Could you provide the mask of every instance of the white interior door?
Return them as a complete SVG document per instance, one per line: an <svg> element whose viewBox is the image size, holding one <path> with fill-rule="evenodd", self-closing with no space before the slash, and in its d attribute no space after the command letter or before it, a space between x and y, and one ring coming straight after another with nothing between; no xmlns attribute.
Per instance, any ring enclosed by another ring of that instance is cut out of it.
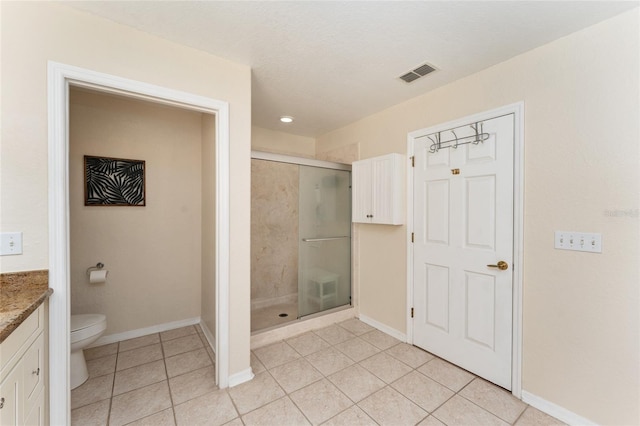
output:
<svg viewBox="0 0 640 426"><path fill-rule="evenodd" d="M472 139L461 139L476 134L470 125L439 133L441 142L459 137L458 148L443 146L434 152L433 142L437 135L415 137L414 200L414 301L414 344L507 389L511 389L512 356L513 214L514 114L510 114L481 122L482 131L490 135L483 143L461 144ZM505 262L509 269L504 270L487 265L497 265L499 261Z"/></svg>

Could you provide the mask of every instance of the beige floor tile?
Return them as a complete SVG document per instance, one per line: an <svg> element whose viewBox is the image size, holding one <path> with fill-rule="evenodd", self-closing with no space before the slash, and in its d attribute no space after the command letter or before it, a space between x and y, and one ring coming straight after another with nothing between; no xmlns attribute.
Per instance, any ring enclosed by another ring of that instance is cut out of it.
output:
<svg viewBox="0 0 640 426"><path fill-rule="evenodd" d="M427 416L428 413L399 393L390 387L385 387L357 404L363 410L372 418L381 425L415 425Z"/></svg>
<svg viewBox="0 0 640 426"><path fill-rule="evenodd" d="M292 402L289 397L285 396L253 411L243 416L242 419L243 423L248 426L259 425L292 425L301 426L310 424L302 413Z"/></svg>
<svg viewBox="0 0 640 426"><path fill-rule="evenodd" d="M353 401L357 402L365 398L384 387L385 383L374 375L359 365L355 364L328 377L329 380L335 385Z"/></svg>
<svg viewBox="0 0 640 426"><path fill-rule="evenodd" d="M322 374L316 370L305 358L301 358L273 368L269 371L273 377L284 390L288 393L292 392L323 378Z"/></svg>
<svg viewBox="0 0 640 426"><path fill-rule="evenodd" d="M172 408L169 408L160 412L144 418L135 421L131 423L127 424L127 426L175 426L174 412Z"/></svg>
<svg viewBox="0 0 640 426"><path fill-rule="evenodd" d="M378 424L372 420L363 410L355 405L340 413L323 424L322 426L375 426Z"/></svg>
<svg viewBox="0 0 640 426"><path fill-rule="evenodd" d="M98 358L104 357L109 355L118 354L118 343L109 344L85 349L84 350L85 360L89 361Z"/></svg>
<svg viewBox="0 0 640 426"><path fill-rule="evenodd" d="M120 426L143 418L159 412L171 407L171 399L169 393L169 389L166 381L154 384L123 394L114 397L112 403L109 426Z"/></svg>
<svg viewBox="0 0 640 426"><path fill-rule="evenodd" d="M101 401L78 408L71 411L71 426L107 426L108 418L110 403L110 399L106 399Z"/></svg>
<svg viewBox="0 0 640 426"><path fill-rule="evenodd" d="M73 409L111 398L114 374L111 374L87 380L85 383L71 391L71 409Z"/></svg>
<svg viewBox="0 0 640 426"><path fill-rule="evenodd" d="M314 333L330 344L333 345L337 344L352 338L356 335L339 326L334 324L334 325L320 329L314 331Z"/></svg>
<svg viewBox="0 0 640 426"><path fill-rule="evenodd" d="M312 332L309 332L289 339L285 341L299 353L303 356L311 354L330 347L330 345L325 341Z"/></svg>
<svg viewBox="0 0 640 426"><path fill-rule="evenodd" d="M243 415L255 409L282 397L285 393L269 373L265 371L255 376L253 380L234 387L229 389L229 393L239 413Z"/></svg>
<svg viewBox="0 0 640 426"><path fill-rule="evenodd" d="M155 333L149 335L143 336L136 338L127 340L120 342L119 351L120 352L136 349L154 344L160 343L159 333Z"/></svg>
<svg viewBox="0 0 640 426"><path fill-rule="evenodd" d="M357 362L361 361L374 355L381 350L361 339L356 337L345 341L335 345L334 347L346 355L353 360Z"/></svg>
<svg viewBox="0 0 640 426"><path fill-rule="evenodd" d="M160 337L163 342L166 341L175 339L191 335L197 333L197 330L195 326L188 326L162 332L160 333Z"/></svg>
<svg viewBox="0 0 640 426"><path fill-rule="evenodd" d="M254 374L258 374L264 371L266 371L266 369L264 366L252 351L250 355L250 363L252 370Z"/></svg>
<svg viewBox="0 0 640 426"><path fill-rule="evenodd" d="M399 340L379 330L374 330L359 337L368 342L381 350L385 350L394 346L402 342Z"/></svg>
<svg viewBox="0 0 640 426"><path fill-rule="evenodd" d="M349 366L355 362L333 347L331 347L314 353L305 357L313 366L326 376L332 374Z"/></svg>
<svg viewBox="0 0 640 426"><path fill-rule="evenodd" d="M217 390L205 394L182 404L175 406L175 412L178 426L191 426L208 425L212 426L221 425L235 418L238 418L238 414L226 390Z"/></svg>
<svg viewBox="0 0 640 426"><path fill-rule="evenodd" d="M118 395L156 383L160 382L167 379L164 362L163 360L160 360L137 366L129 369L118 371L115 376L113 395Z"/></svg>
<svg viewBox="0 0 640 426"><path fill-rule="evenodd" d="M435 358L422 366L417 370L420 372L440 383L446 386L455 392L457 392L474 379L474 375L456 366L438 358Z"/></svg>
<svg viewBox="0 0 640 426"><path fill-rule="evenodd" d="M431 415L425 419L416 426L446 426L446 425L433 416Z"/></svg>
<svg viewBox="0 0 640 426"><path fill-rule="evenodd" d="M396 380L412 371L410 367L385 353L379 353L361 362L359 364L387 383L391 383Z"/></svg>
<svg viewBox="0 0 640 426"><path fill-rule="evenodd" d="M214 364L215 366L216 358L215 353L213 352L212 348L205 344L205 348L210 359L213 365Z"/></svg>
<svg viewBox="0 0 640 426"><path fill-rule="evenodd" d="M524 412L516 422L515 425L518 426L562 426L566 424L557 419L535 408L528 406Z"/></svg>
<svg viewBox="0 0 640 426"><path fill-rule="evenodd" d="M244 426L244 424L240 418L240 417L237 418L229 422L224 424L223 426Z"/></svg>
<svg viewBox="0 0 640 426"><path fill-rule="evenodd" d="M515 398L512 394L497 386L477 377L458 394L462 396L507 422L511 424L515 422L528 405Z"/></svg>
<svg viewBox="0 0 640 426"><path fill-rule="evenodd" d="M507 425L507 423L462 397L458 395L455 395L433 413L436 418L449 426L476 426L502 426Z"/></svg>
<svg viewBox="0 0 640 426"><path fill-rule="evenodd" d="M204 348L202 341L198 335L195 333L190 335L162 342L162 346L164 351L164 356L169 357L202 348Z"/></svg>
<svg viewBox="0 0 640 426"><path fill-rule="evenodd" d="M119 353L118 356L116 370L119 371L155 361L163 359L163 354L159 343Z"/></svg>
<svg viewBox="0 0 640 426"><path fill-rule="evenodd" d="M319 424L327 420L354 404L354 403L334 385L326 379L324 379L290 394L290 397L293 401L310 421L315 425Z"/></svg>
<svg viewBox="0 0 640 426"><path fill-rule="evenodd" d="M94 378L105 375L112 374L115 372L117 354L111 355L91 360L86 362L90 378Z"/></svg>
<svg viewBox="0 0 640 426"><path fill-rule="evenodd" d="M417 347L405 343L401 343L386 350L385 352L413 368L417 368L429 361L435 358L433 355Z"/></svg>
<svg viewBox="0 0 640 426"><path fill-rule="evenodd" d="M178 376L169 379L169 383L174 404L179 404L218 389L215 382L215 370L212 366L197 370Z"/></svg>
<svg viewBox="0 0 640 426"><path fill-rule="evenodd" d="M165 359L166 366L168 377L173 377L193 371L205 367L212 366L212 362L205 348L204 348L193 351L187 352L181 354L166 358Z"/></svg>
<svg viewBox="0 0 640 426"><path fill-rule="evenodd" d="M433 411L454 395L452 391L440 384L416 371L412 371L391 384L393 388L425 410L429 412Z"/></svg>
<svg viewBox="0 0 640 426"><path fill-rule="evenodd" d="M285 342L282 341L253 350L255 354L265 367L269 369L296 359L301 355Z"/></svg>
<svg viewBox="0 0 640 426"><path fill-rule="evenodd" d="M342 322L337 324L344 328L353 334L358 336L369 332L375 330L375 328L363 322L358 319L353 318Z"/></svg>

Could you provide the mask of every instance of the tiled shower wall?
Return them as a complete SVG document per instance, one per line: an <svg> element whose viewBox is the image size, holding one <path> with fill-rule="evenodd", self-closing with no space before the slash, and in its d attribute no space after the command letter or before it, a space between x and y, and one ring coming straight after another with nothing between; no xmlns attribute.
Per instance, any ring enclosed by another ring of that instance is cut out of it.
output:
<svg viewBox="0 0 640 426"><path fill-rule="evenodd" d="M298 285L298 193L299 165L252 159L251 198L251 291L252 309L297 299Z"/></svg>

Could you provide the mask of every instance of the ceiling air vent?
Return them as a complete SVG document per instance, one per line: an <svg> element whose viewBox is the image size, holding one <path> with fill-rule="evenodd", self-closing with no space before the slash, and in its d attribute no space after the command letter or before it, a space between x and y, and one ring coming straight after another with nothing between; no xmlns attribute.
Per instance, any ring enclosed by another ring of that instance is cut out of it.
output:
<svg viewBox="0 0 640 426"><path fill-rule="evenodd" d="M410 71L403 75L398 77L407 83L410 83L436 70L435 68L427 64L424 64Z"/></svg>

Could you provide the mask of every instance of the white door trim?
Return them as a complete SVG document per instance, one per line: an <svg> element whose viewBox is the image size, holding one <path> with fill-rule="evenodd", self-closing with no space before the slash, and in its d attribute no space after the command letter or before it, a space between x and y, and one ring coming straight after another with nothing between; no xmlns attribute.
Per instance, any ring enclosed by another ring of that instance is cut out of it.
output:
<svg viewBox="0 0 640 426"><path fill-rule="evenodd" d="M414 138L426 132L430 133L442 131L478 121L482 121L508 114L514 114L514 210L513 295L513 325L512 348L512 394L518 398L522 398L522 310L523 262L524 168L524 102L519 102L492 110L483 112L408 133L407 138L407 156L409 160L414 154ZM414 330L410 312L413 305L413 245L411 241L414 220L413 211L414 174L413 169L409 163L407 175L407 320L407 342L413 345Z"/></svg>
<svg viewBox="0 0 640 426"><path fill-rule="evenodd" d="M229 137L229 103L192 94L50 61L48 65L48 105L49 181L48 185L49 227L49 286L55 290L49 301L49 351L50 417L50 424L70 424L69 341L70 290L69 269L69 217L68 158L69 86L74 85L197 111L214 114L216 119L216 332L216 378L219 388L228 387L229 365L229 231L230 214L229 199L230 194Z"/></svg>

